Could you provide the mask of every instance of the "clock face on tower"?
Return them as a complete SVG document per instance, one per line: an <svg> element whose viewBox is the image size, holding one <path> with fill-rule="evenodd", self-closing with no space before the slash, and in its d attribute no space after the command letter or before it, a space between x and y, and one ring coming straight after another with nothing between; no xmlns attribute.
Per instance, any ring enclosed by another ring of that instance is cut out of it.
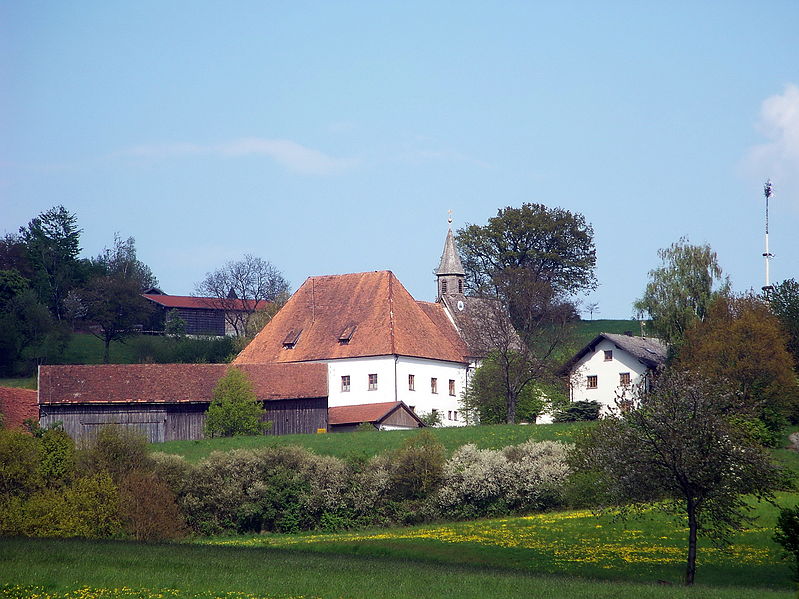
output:
<svg viewBox="0 0 799 599"><path fill-rule="evenodd" d="M464 308L464 302L461 300L460 299L457 303L457 307L459 311L462 311Z"/></svg>

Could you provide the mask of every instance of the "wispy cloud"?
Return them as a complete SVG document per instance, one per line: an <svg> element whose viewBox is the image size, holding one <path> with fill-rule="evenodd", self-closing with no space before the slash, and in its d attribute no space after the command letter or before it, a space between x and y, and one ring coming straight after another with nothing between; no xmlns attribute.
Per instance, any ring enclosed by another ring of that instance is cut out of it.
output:
<svg viewBox="0 0 799 599"><path fill-rule="evenodd" d="M745 162L746 170L764 177L770 177L774 180L776 191L790 189L794 192L799 192L799 87L795 84L787 84L783 93L766 98L762 103L757 128L769 141L752 147L748 153Z"/></svg>
<svg viewBox="0 0 799 599"><path fill-rule="evenodd" d="M136 157L162 159L198 155L233 157L256 155L268 157L287 169L303 174L320 175L336 174L358 165L358 160L349 158L337 158L290 140L255 138L242 138L216 144L172 143L135 146L124 151L123 154Z"/></svg>

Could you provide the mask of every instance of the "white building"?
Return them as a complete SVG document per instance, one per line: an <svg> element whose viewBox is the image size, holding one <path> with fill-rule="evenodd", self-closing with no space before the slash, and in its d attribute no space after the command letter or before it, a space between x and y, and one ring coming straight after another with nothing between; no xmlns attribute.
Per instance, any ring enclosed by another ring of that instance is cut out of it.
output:
<svg viewBox="0 0 799 599"><path fill-rule="evenodd" d="M438 297L436 303L415 301L391 271L309 277L286 304L233 362L239 364L299 362L324 362L328 364L329 407L402 401L420 415L436 412L445 426L465 425L460 413L459 400L468 383L469 374L486 352L477 335L480 303L486 301L466 297L463 293L464 271L455 249L453 236L450 229L436 274L438 279Z"/></svg>
<svg viewBox="0 0 799 599"><path fill-rule="evenodd" d="M642 385L646 385L650 373L665 363L667 355L667 346L660 340L655 338L605 333L601 333L588 344L563 366L561 373L568 376L570 401L596 401L601 404L603 413L616 406L616 401L624 395L628 398Z"/></svg>

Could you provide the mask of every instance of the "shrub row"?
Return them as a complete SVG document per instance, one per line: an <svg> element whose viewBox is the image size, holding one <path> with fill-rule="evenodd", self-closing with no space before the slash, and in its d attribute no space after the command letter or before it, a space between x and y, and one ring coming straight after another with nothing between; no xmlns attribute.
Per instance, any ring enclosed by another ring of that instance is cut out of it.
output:
<svg viewBox="0 0 799 599"><path fill-rule="evenodd" d="M529 441L499 450L482 450L467 444L446 460L444 448L426 431L408 440L401 448L369 459L320 456L300 447L275 447L214 453L194 466L176 455L158 453L147 455L145 441L120 429L106 428L88 446L75 449L63 431L47 431L37 437L0 430L0 534L101 537L126 536L142 540L172 539L190 532L201 535L319 530L332 531L369 526L384 526L529 512L563 506L569 471L566 461L567 444Z"/></svg>

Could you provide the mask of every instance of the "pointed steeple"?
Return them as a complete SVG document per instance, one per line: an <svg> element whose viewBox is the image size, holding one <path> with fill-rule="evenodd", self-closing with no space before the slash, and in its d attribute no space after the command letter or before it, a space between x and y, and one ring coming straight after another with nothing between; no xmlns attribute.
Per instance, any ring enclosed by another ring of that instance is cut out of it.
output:
<svg viewBox="0 0 799 599"><path fill-rule="evenodd" d="M462 294L464 289L465 271L455 246L454 237L450 226L445 242L444 248L439 265L435 272L437 279L437 300L439 300L445 295ZM448 222L451 226L452 220L450 215Z"/></svg>

